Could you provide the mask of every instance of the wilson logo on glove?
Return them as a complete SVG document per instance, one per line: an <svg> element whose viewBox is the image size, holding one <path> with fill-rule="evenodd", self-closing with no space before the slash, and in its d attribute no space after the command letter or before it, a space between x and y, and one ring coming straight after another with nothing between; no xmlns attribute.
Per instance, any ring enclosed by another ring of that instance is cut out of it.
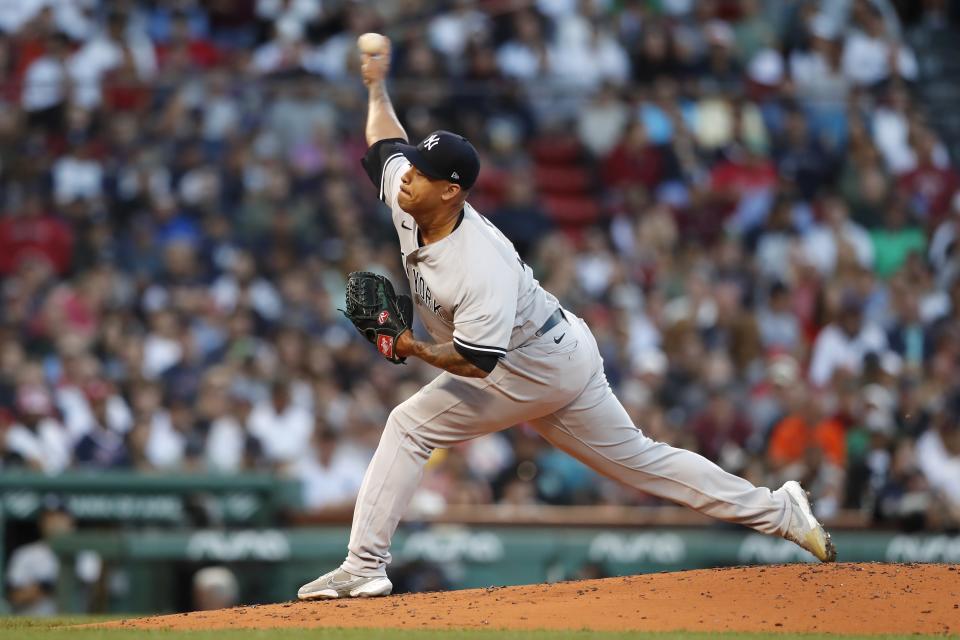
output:
<svg viewBox="0 0 960 640"><path fill-rule="evenodd" d="M382 334L378 336L378 349L386 358L394 358L394 340L392 336Z"/></svg>
<svg viewBox="0 0 960 640"><path fill-rule="evenodd" d="M385 310L379 314L378 319L378 324L382 325L388 321L390 317L389 311Z"/></svg>

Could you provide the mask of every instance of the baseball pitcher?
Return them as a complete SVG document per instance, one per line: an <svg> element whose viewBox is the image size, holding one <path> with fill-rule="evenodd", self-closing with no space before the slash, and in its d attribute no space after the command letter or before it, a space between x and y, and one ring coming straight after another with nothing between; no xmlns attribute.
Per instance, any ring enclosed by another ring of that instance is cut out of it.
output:
<svg viewBox="0 0 960 640"><path fill-rule="evenodd" d="M651 440L635 426L607 383L597 344L588 326L545 291L505 237L466 201L480 170L479 156L470 142L456 134L438 130L413 147L395 114L384 84L390 58L389 40L373 33L361 37L362 76L369 93L366 138L370 148L362 162L382 201L390 208L400 244L400 258L413 296L396 296L388 279L367 272L349 275L346 314L385 358L397 363L414 356L444 371L391 412L358 494L346 559L340 567L299 588L298 597L304 600L387 595L393 588L387 576L391 538L419 482L431 451L526 422L548 441L599 472L642 491L674 501L711 516L791 540L824 562L835 561L836 553L829 536L813 514L806 492L793 480L773 492L728 473L700 455ZM410 330L414 308L433 341L417 341Z"/></svg>

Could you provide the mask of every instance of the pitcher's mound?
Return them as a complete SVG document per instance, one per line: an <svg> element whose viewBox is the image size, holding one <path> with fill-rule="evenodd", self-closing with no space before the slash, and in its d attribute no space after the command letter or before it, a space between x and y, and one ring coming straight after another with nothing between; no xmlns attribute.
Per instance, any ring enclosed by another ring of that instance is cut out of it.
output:
<svg viewBox="0 0 960 640"><path fill-rule="evenodd" d="M285 603L121 621L109 625L130 628L179 629L306 627L327 627L539 629L749 631L865 633L960 633L960 570L957 565L851 564L793 565L724 568L585 581L393 596L380 599Z"/></svg>

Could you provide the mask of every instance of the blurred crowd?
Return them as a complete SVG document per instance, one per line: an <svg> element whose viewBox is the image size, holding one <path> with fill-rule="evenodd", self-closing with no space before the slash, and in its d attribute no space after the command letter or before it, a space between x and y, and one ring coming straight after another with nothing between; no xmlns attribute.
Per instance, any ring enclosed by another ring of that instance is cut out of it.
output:
<svg viewBox="0 0 960 640"><path fill-rule="evenodd" d="M394 39L391 94L412 139L442 127L463 133L481 149L484 169L470 201L510 237L546 288L589 323L600 344L610 381L639 427L652 437L700 452L733 472L770 487L795 477L811 489L824 518L848 507L910 529L956 527L960 513L960 175L914 97L920 65L904 34L950 23L957 7L938 0L917 3L908 26L887 0L491 0L350 2L343 0L20 0L0 3L0 408L1 466L57 474L69 469L233 473L266 469L301 479L310 511L350 506L389 410L437 373L421 363L392 367L338 313L347 272L366 268L404 282L392 225L361 169L366 95L356 73L355 36L378 29ZM435 454L412 509L430 513L450 504L651 504L651 499L598 477L522 426Z"/></svg>

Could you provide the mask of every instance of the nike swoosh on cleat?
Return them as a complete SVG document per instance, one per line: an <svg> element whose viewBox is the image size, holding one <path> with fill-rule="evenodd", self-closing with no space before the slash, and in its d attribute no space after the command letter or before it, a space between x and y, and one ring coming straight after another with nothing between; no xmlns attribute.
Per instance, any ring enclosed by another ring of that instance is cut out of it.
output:
<svg viewBox="0 0 960 640"><path fill-rule="evenodd" d="M331 580L329 584L330 588L339 588L348 586L353 582L352 580L343 582L336 582Z"/></svg>
<svg viewBox="0 0 960 640"><path fill-rule="evenodd" d="M565 337L565 332L564 334L560 334L562 335L558 337L553 340L555 344L559 344L561 340Z"/></svg>

